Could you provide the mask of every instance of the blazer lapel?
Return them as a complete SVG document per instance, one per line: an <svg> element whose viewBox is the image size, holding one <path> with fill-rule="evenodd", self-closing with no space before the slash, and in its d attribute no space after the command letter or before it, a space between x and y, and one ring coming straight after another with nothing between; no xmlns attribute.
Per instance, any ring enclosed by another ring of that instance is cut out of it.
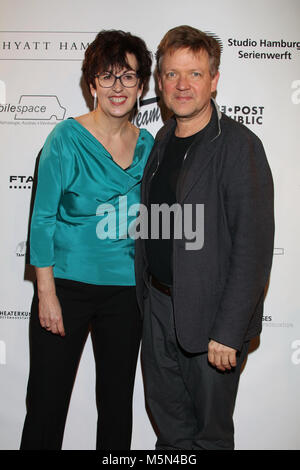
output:
<svg viewBox="0 0 300 470"><path fill-rule="evenodd" d="M177 188L177 200L179 203L183 203L185 199L194 186L202 175L205 169L215 154L215 148L216 146L214 142L203 142L198 145L196 143L188 152L178 179Z"/></svg>
<svg viewBox="0 0 300 470"><path fill-rule="evenodd" d="M217 141L221 131L219 121L218 111L213 101L212 102L212 113L210 127L204 137L198 144L196 139L188 150L178 179L177 188L177 201L182 204L184 200L193 187L202 175L205 169L215 154L216 148L216 141Z"/></svg>
<svg viewBox="0 0 300 470"><path fill-rule="evenodd" d="M206 167L215 154L215 142L220 133L219 120L221 115L216 104L212 99L212 125L208 133L205 137L204 141L197 145L197 139L192 145L182 166L177 185L177 202L182 203L194 185L201 176ZM149 186L153 175L156 171L163 157L165 148L172 133L176 126L176 121L174 117L167 121L166 125L159 131L156 137L154 146L148 160L144 173L141 192L142 196L142 203L148 204Z"/></svg>

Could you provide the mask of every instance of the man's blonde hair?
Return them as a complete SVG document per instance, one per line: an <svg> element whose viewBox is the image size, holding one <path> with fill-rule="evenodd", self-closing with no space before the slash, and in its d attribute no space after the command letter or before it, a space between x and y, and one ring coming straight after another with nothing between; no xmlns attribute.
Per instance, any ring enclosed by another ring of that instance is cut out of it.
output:
<svg viewBox="0 0 300 470"><path fill-rule="evenodd" d="M210 66L210 73L213 78L216 75L218 71L220 63L221 47L218 41L214 37L195 28L187 25L182 25L169 30L162 39L158 47L156 54L157 70L159 75L161 72L161 63L164 55L168 52L172 52L179 49L187 48L196 53L204 49L208 53Z"/></svg>

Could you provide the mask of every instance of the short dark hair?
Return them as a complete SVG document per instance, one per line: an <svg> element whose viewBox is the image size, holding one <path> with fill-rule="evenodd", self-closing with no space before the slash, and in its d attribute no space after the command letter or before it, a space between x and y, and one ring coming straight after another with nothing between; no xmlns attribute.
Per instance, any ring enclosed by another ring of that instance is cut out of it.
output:
<svg viewBox="0 0 300 470"><path fill-rule="evenodd" d="M107 71L114 67L123 68L130 68L126 58L127 52L135 55L138 66L137 74L140 80L140 84L146 88L151 75L152 55L145 43L142 39L127 32L119 30L102 30L97 35L94 41L90 44L86 50L82 68L84 78L88 86L91 84L95 87L95 75L100 72Z"/></svg>
<svg viewBox="0 0 300 470"><path fill-rule="evenodd" d="M183 48L188 48L194 52L198 52L201 50L206 50L209 56L210 68L210 73L213 78L217 74L220 63L221 47L218 41L213 36L187 25L182 25L169 30L165 35L161 41L156 52L157 70L160 73L161 60L167 51L174 51Z"/></svg>

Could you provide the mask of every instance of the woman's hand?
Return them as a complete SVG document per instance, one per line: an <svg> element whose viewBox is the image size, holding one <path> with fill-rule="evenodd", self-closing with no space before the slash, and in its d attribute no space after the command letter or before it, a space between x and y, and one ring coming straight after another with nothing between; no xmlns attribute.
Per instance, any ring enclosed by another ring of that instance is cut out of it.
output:
<svg viewBox="0 0 300 470"><path fill-rule="evenodd" d="M50 331L54 334L58 334L65 337L65 332L63 323L62 312L59 299L57 298L52 266L40 268L38 267L35 268L36 272L39 303L39 317L41 326L50 332Z"/></svg>
<svg viewBox="0 0 300 470"><path fill-rule="evenodd" d="M63 322L61 308L58 298L54 292L47 293L39 294L39 317L41 326L50 332L50 331L54 334L58 334L65 337L65 332Z"/></svg>

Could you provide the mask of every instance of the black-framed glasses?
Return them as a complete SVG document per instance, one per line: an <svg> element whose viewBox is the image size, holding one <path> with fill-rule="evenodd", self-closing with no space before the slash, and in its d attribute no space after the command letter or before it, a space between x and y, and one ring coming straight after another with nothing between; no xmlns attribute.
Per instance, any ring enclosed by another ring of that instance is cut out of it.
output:
<svg viewBox="0 0 300 470"><path fill-rule="evenodd" d="M122 86L128 88L134 87L137 85L138 81L138 75L134 72L126 72L121 75L117 76L111 72L105 72L101 73L94 76L98 79L99 86L103 87L104 88L109 88L113 87L118 79L119 79Z"/></svg>

